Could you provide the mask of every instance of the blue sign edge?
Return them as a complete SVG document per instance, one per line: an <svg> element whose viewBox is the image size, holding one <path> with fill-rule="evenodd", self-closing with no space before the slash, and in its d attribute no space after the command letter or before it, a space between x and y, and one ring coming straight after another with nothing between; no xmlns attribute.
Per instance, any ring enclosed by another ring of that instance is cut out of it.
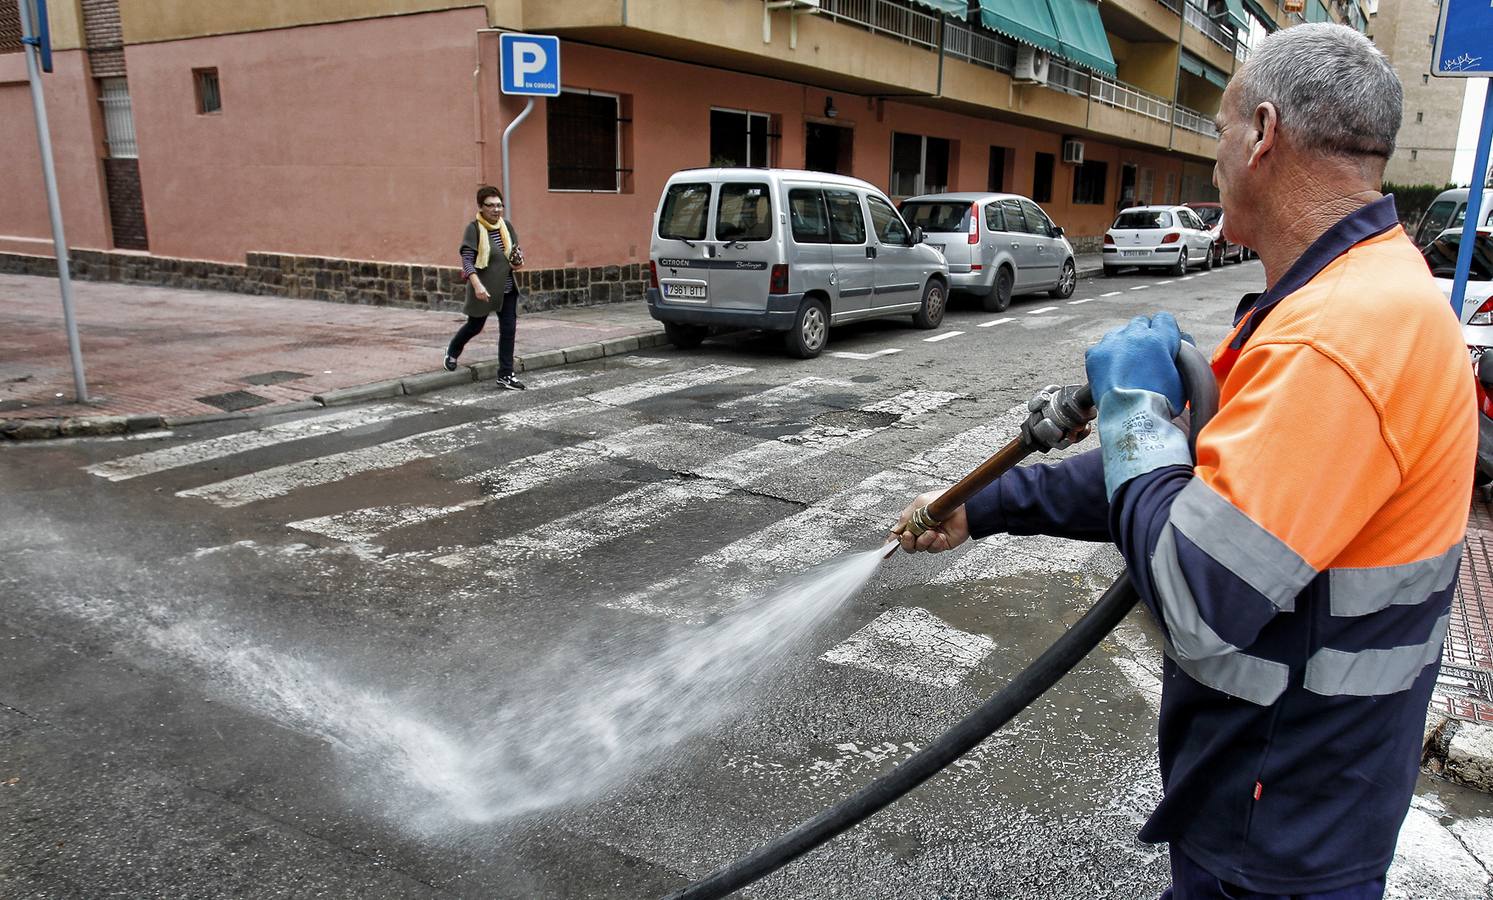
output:
<svg viewBox="0 0 1493 900"><path fill-rule="evenodd" d="M510 31L499 34L499 87L502 94L513 96L532 96L551 97L558 96L562 91L561 87L562 81L559 57L560 38L556 35L544 35ZM556 90L550 91L510 90L503 72L503 67L506 60L505 44L521 38L543 38L554 41L556 48Z"/></svg>
<svg viewBox="0 0 1493 900"><path fill-rule="evenodd" d="M1434 77L1461 78L1472 78L1493 77L1493 69L1443 71L1441 67L1443 56L1443 43L1445 35L1446 23L1452 0L1441 0L1430 71Z"/></svg>

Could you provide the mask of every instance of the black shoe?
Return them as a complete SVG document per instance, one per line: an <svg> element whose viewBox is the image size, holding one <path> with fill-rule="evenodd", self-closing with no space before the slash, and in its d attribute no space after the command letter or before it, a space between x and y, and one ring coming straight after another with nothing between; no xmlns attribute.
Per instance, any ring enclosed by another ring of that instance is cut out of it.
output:
<svg viewBox="0 0 1493 900"><path fill-rule="evenodd" d="M497 379L496 384L500 389L509 390L525 390L526 388L523 383L510 374L510 375L501 376Z"/></svg>
<svg viewBox="0 0 1493 900"><path fill-rule="evenodd" d="M444 368L448 371L454 371L457 369L458 365L457 359L453 356L447 355L444 359Z"/></svg>

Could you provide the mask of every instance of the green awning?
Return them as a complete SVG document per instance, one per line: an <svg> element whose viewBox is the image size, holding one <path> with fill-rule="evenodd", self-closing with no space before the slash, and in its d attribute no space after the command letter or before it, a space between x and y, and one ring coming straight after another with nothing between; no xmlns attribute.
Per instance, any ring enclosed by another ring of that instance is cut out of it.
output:
<svg viewBox="0 0 1493 900"><path fill-rule="evenodd" d="M1092 0L1048 0L1048 5L1055 24L1063 57L1084 67L1111 76L1117 75L1117 69L1096 2Z"/></svg>
<svg viewBox="0 0 1493 900"><path fill-rule="evenodd" d="M1183 50L1180 55L1180 66L1182 70L1196 76L1203 77L1207 66L1202 60Z"/></svg>
<svg viewBox="0 0 1493 900"><path fill-rule="evenodd" d="M967 13L967 0L913 0L916 4L947 14L956 16L962 21Z"/></svg>
<svg viewBox="0 0 1493 900"><path fill-rule="evenodd" d="M1318 0L1309 0L1306 10L1307 14L1306 18L1308 22L1318 23L1325 22L1331 22L1331 18L1326 7Z"/></svg>
<svg viewBox="0 0 1493 900"><path fill-rule="evenodd" d="M1267 32L1274 32L1280 28L1273 17L1258 0L1243 0L1244 5L1256 20L1264 27Z"/></svg>
<svg viewBox="0 0 1493 900"><path fill-rule="evenodd" d="M1242 0L1226 0L1229 16L1234 22L1237 27L1248 31L1249 27L1249 19L1244 7Z"/></svg>
<svg viewBox="0 0 1493 900"><path fill-rule="evenodd" d="M1203 77L1208 81L1221 89L1226 89L1230 77L1211 66L1205 66Z"/></svg>
<svg viewBox="0 0 1493 900"><path fill-rule="evenodd" d="M985 27L1023 43L1061 55L1062 51L1048 5L1047 0L979 0L981 21Z"/></svg>

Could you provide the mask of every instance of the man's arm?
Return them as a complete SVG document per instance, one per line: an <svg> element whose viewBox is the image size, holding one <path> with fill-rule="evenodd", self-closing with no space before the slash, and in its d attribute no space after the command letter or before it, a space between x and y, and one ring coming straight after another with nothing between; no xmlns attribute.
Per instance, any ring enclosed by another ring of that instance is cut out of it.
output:
<svg viewBox="0 0 1493 900"><path fill-rule="evenodd" d="M1051 464L1035 464L1012 469L973 497L966 506L971 535L978 539L997 533L1040 534L1091 541L1107 541L1111 539L1109 527L1110 505L1105 495L1103 467L1100 451L1094 450Z"/></svg>

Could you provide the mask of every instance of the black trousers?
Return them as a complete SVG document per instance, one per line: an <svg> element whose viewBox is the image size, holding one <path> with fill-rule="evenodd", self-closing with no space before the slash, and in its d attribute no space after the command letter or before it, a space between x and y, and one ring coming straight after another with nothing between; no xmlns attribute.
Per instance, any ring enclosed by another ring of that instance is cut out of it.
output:
<svg viewBox="0 0 1493 900"><path fill-rule="evenodd" d="M514 371L514 354L516 331L518 291L506 292L497 311L499 323L499 377L512 375ZM448 355L458 359L467 343L474 337L483 331L487 316L468 318L454 336L448 348Z"/></svg>

